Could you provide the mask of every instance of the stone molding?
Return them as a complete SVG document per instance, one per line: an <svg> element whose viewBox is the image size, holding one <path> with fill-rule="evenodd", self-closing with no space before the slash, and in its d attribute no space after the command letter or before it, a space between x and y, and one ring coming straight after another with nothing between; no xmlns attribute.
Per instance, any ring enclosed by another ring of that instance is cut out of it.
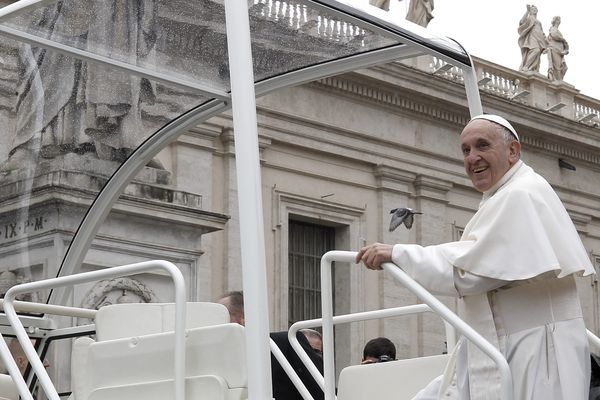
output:
<svg viewBox="0 0 600 400"><path fill-rule="evenodd" d="M402 194L410 195L414 193L414 189L413 185L417 176L415 173L406 171L383 164L375 165L374 174L377 179L377 189L381 190L385 190Z"/></svg>
<svg viewBox="0 0 600 400"><path fill-rule="evenodd" d="M380 104L393 109L409 113L420 117L425 116L433 118L437 120L463 127L469 121L466 115L459 115L454 112L430 103L421 102L411 98L400 96L396 93L363 83L348 79L342 76L335 76L326 78L314 82L309 85L319 88L331 90L340 93L354 97L359 98L363 101Z"/></svg>
<svg viewBox="0 0 600 400"><path fill-rule="evenodd" d="M408 98L380 88L365 82L358 82L343 76L336 76L319 80L308 85L323 90L327 90L351 97L358 98L362 101L385 106L397 110L410 113L421 118L426 116L438 122L447 123L462 127L468 122L465 108L465 115L460 115L441 106L414 98ZM578 160L600 166L600 155L594 151L585 151L581 149L575 149L571 146L549 141L536 137L531 137L525 133L520 135L522 143L529 147L553 153L557 156L566 156L574 160Z"/></svg>
<svg viewBox="0 0 600 400"><path fill-rule="evenodd" d="M301 195L273 188L272 193L274 206L273 209L273 229L281 227L284 220L284 202L287 206L299 206L302 208L311 208L312 214L323 213L336 222L341 223L350 224L352 219L361 217L366 210L363 208L337 202L333 202ZM291 207L292 211L296 209Z"/></svg>
<svg viewBox="0 0 600 400"><path fill-rule="evenodd" d="M441 202L448 203L447 194L453 188L453 184L451 182L423 175L419 175L415 181L414 185L416 190L416 197L426 198L431 200L435 200Z"/></svg>
<svg viewBox="0 0 600 400"><path fill-rule="evenodd" d="M229 127L223 127L220 135L223 145L223 149L224 153L232 157L236 156L235 155L235 136L233 128ZM261 163L264 163L263 154L266 149L271 146L272 142L272 138L266 135L260 133L260 126L259 128L258 139L259 151L259 155Z"/></svg>

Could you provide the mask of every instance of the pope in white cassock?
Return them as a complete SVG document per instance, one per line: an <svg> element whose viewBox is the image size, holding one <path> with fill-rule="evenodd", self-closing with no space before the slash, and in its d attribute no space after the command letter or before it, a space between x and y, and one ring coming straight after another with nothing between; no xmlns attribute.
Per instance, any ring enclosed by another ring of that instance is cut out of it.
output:
<svg viewBox="0 0 600 400"><path fill-rule="evenodd" d="M378 243L362 248L355 259L370 269L380 269L380 263L392 261L425 287L437 294L458 296L458 315L499 349L507 359L512 375L515 400L588 400L590 361L585 327L575 284L574 275L591 275L594 270L573 224L560 200L547 181L520 160L521 145L516 131L504 118L493 115L481 115L471 119L460 136L465 169L475 188L483 194L479 209L466 226L460 241L425 247L411 244L386 245ZM417 395L414 399L500 400L500 376L492 360L462 337L456 347L444 376L435 380Z"/></svg>

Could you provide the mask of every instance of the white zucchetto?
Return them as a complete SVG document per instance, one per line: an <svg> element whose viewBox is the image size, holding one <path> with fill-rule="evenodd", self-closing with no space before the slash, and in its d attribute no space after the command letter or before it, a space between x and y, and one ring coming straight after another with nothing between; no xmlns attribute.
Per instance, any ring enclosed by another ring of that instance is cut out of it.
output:
<svg viewBox="0 0 600 400"><path fill-rule="evenodd" d="M516 131L512 125L504 118L497 115L491 114L482 114L474 117L470 120L470 122L474 120L480 119L484 119L493 122L502 126L509 130L516 140L520 141L519 137Z"/></svg>

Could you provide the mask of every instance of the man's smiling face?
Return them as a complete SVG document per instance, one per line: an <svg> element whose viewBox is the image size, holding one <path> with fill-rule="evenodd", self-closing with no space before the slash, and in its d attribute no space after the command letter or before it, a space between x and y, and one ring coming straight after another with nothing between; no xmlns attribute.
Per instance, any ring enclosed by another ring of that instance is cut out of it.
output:
<svg viewBox="0 0 600 400"><path fill-rule="evenodd" d="M519 160L520 144L516 139L508 142L502 134L501 127L490 121L480 119L476 119L468 124L464 129L460 136L462 153L464 158L464 164L466 172L472 182L475 189L481 192L485 192L501 179L504 174Z"/></svg>

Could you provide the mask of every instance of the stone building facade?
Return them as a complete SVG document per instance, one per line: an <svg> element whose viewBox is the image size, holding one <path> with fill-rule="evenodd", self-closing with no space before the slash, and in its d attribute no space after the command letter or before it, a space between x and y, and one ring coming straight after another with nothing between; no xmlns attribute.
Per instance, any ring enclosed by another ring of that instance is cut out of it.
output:
<svg viewBox="0 0 600 400"><path fill-rule="evenodd" d="M457 137L469 118L460 71L425 56L409 63L392 63L274 92L258 100L258 124L261 164L271 330L283 330L300 315L311 319L318 315L318 270L303 271L307 259L316 260L326 249L355 250L369 242L434 244L458 239L469 218L475 213L480 199L464 172ZM193 128L157 156L164 169L148 167L130 184L100 229L81 269L85 271L159 258L173 261L184 272L190 301L212 301L228 290L242 289L234 142L231 116L227 112ZM523 142L523 159L549 180L566 206L596 267L600 264L600 102L580 94L574 87L562 82L550 82L541 74L517 72L476 58L484 111L504 115L517 129ZM39 165L31 182L16 174L3 174L0 183L0 271L3 288L18 282L56 276L63 256L94 194L110 176L111 162L68 154ZM397 344L399 358L446 352L443 324L433 314L344 325L336 329L336 341L343 350L337 353L338 368L359 362L363 345L372 337L387 336ZM335 266L335 313L339 314L412 304L418 300L385 274L368 271L358 265ZM125 301L173 301L168 279L158 274L143 274L129 279L75 287L72 305L96 308L104 304ZM598 283L594 276L578 280L587 326L600 334ZM389 209L406 206L423 211L410 231L402 228L388 233ZM63 382L69 382L66 344L58 344L50 356L51 370ZM25 213L21 213L22 181L34 188ZM10 107L0 108L0 117L10 122ZM297 307L297 293L310 301ZM28 259L20 252L27 238ZM454 308L454 298L444 298L445 303ZM565 168L566 163L576 167L575 171ZM84 159L85 168L75 168Z"/></svg>
<svg viewBox="0 0 600 400"><path fill-rule="evenodd" d="M335 250L356 250L367 242L434 244L459 239L462 230L477 208L480 199L464 172L457 138L469 117L459 71L446 68L436 59L424 58L409 64L393 63L275 92L258 100L258 117L260 141L271 329L278 330L288 327L291 273L290 227L298 222L326 227L333 231ZM566 83L550 82L540 74L516 72L476 58L484 111L501 114L512 122L523 140L523 160L547 178L560 196L596 266L600 265L600 139L598 101L588 98ZM198 299L211 300L226 290L242 288L232 127L230 115L223 115L200 126L177 143L163 159L181 182L193 182L198 170L204 170L195 190L210 201L210 211L231 216L224 229L204 236L199 268L210 269L210 292L198 293ZM363 344L374 336L387 336L396 343L400 358L445 352L443 325L436 316L426 315L355 324L337 328L338 341L352 352L337 357L340 366L358 362ZM336 314L417 303L417 299L383 273L372 272L355 265L335 266L335 296ZM577 280L589 329L599 333L598 284L595 276ZM403 228L388 233L389 209L405 205L424 212L410 231ZM559 159L576 167L576 171L564 168ZM444 301L452 308L456 303L448 297Z"/></svg>

